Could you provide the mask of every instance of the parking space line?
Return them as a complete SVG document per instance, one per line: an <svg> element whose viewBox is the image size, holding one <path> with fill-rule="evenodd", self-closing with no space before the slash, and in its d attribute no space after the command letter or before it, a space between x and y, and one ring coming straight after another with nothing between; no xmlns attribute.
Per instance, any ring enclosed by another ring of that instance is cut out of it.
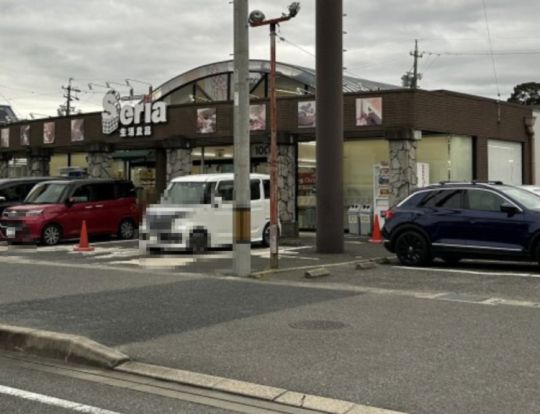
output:
<svg viewBox="0 0 540 414"><path fill-rule="evenodd" d="M77 412L91 414L119 414L119 413L97 407L74 402L45 395L0 385L0 394L8 395L13 397L32 401L51 406L62 408Z"/></svg>
<svg viewBox="0 0 540 414"><path fill-rule="evenodd" d="M475 275L496 276L510 276L514 277L535 278L540 278L540 274L526 273L500 272L476 271L469 270L463 269L447 269L428 267L419 267L397 266L393 266L394 268L399 269L405 270L424 271L431 272L450 273L471 274Z"/></svg>

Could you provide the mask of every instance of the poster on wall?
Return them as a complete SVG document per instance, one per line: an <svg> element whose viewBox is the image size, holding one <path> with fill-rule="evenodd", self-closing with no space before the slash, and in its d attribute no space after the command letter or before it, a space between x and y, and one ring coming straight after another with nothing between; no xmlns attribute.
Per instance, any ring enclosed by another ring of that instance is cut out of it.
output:
<svg viewBox="0 0 540 414"><path fill-rule="evenodd" d="M55 139L55 123L53 122L46 122L44 123L43 132L43 143L46 144L50 144L54 143Z"/></svg>
<svg viewBox="0 0 540 414"><path fill-rule="evenodd" d="M216 108L198 108L197 111L197 132L202 134L215 133L216 131L216 121L217 117L216 112Z"/></svg>
<svg viewBox="0 0 540 414"><path fill-rule="evenodd" d="M0 130L0 147L7 148L9 147L9 128L5 128Z"/></svg>
<svg viewBox="0 0 540 414"><path fill-rule="evenodd" d="M382 97L376 97L374 98L362 98L356 99L356 126L375 126L382 125Z"/></svg>
<svg viewBox="0 0 540 414"><path fill-rule="evenodd" d="M298 102L298 128L316 128L316 101L305 101L303 102Z"/></svg>
<svg viewBox="0 0 540 414"><path fill-rule="evenodd" d="M75 119L71 120L71 141L75 142L84 140L84 119Z"/></svg>
<svg viewBox="0 0 540 414"><path fill-rule="evenodd" d="M254 105L250 105L249 115L249 119L250 131L258 131L266 129L266 104L256 104Z"/></svg>
<svg viewBox="0 0 540 414"><path fill-rule="evenodd" d="M30 132L30 125L24 125L20 127L20 142L21 146L29 146L30 144L30 136L29 138Z"/></svg>

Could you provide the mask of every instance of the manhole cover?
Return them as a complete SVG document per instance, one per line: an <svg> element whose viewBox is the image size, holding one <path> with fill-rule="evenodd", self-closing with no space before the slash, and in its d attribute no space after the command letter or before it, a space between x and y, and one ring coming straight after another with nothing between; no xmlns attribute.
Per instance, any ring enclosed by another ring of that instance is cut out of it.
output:
<svg viewBox="0 0 540 414"><path fill-rule="evenodd" d="M329 320L306 320L302 321L296 322L289 324L289 326L294 329L317 330L336 330L345 328L347 325L341 322Z"/></svg>

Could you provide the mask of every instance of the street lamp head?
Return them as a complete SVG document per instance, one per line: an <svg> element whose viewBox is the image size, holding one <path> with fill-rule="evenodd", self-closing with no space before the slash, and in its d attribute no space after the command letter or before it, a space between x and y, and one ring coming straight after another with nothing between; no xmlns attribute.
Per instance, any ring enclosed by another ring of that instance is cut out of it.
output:
<svg viewBox="0 0 540 414"><path fill-rule="evenodd" d="M289 17L291 18L295 17L298 13L300 9L300 3L298 2L294 2L290 4L288 10L289 8Z"/></svg>
<svg viewBox="0 0 540 414"><path fill-rule="evenodd" d="M249 18L248 20L250 25L254 25L259 24L265 20L265 16L263 12L259 10L255 10L250 13Z"/></svg>

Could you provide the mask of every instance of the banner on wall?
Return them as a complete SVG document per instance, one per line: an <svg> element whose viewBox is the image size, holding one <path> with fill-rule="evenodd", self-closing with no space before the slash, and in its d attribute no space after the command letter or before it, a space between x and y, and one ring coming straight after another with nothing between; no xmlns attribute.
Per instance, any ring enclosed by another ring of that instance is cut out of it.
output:
<svg viewBox="0 0 540 414"><path fill-rule="evenodd" d="M30 125L24 125L20 127L20 145L23 146L29 146L30 144Z"/></svg>
<svg viewBox="0 0 540 414"><path fill-rule="evenodd" d="M50 144L54 143L55 139L55 123L53 122L45 122L43 128L43 143L46 144Z"/></svg>
<svg viewBox="0 0 540 414"><path fill-rule="evenodd" d="M215 133L216 129L217 119L216 108L198 108L197 111L197 133L204 134Z"/></svg>
<svg viewBox="0 0 540 414"><path fill-rule="evenodd" d="M298 121L298 128L316 128L316 101L304 101L302 102L298 102L298 109L297 113Z"/></svg>
<svg viewBox="0 0 540 414"><path fill-rule="evenodd" d="M371 98L360 98L356 99L356 126L375 126L382 125L383 116L382 109L382 97L375 97Z"/></svg>
<svg viewBox="0 0 540 414"><path fill-rule="evenodd" d="M250 131L258 131L266 129L266 104L255 104L250 106L249 119Z"/></svg>
<svg viewBox="0 0 540 414"><path fill-rule="evenodd" d="M71 141L76 142L80 141L84 141L84 119L80 118L78 119L72 119L71 122Z"/></svg>
<svg viewBox="0 0 540 414"><path fill-rule="evenodd" d="M7 148L9 148L9 128L5 128L0 130L0 147Z"/></svg>

